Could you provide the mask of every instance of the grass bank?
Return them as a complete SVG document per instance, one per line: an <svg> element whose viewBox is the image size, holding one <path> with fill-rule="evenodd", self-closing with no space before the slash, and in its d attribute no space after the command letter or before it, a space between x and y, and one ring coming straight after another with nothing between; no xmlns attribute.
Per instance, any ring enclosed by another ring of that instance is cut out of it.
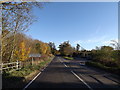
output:
<svg viewBox="0 0 120 90"><path fill-rule="evenodd" d="M37 65L29 65L25 67L20 69L21 70L11 72L7 72L3 73L2 78L3 82L2 83L2 88L22 88L31 80L45 67L46 67L47 63L48 65L54 57L50 58L48 60L42 61Z"/></svg>
<svg viewBox="0 0 120 90"><path fill-rule="evenodd" d="M71 57L62 57L65 59L69 60L73 60L75 58Z"/></svg>
<svg viewBox="0 0 120 90"><path fill-rule="evenodd" d="M98 62L88 61L90 62L86 62L86 65L96 67L104 70L108 72L113 73L119 75L120 75L120 67L109 67L102 64Z"/></svg>

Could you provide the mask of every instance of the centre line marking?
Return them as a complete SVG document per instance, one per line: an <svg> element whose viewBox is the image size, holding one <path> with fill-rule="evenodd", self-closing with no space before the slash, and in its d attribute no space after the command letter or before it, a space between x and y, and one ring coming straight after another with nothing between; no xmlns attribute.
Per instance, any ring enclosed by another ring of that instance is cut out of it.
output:
<svg viewBox="0 0 120 90"><path fill-rule="evenodd" d="M74 76L75 76L81 81L91 90L93 90L85 81L78 76L75 72L71 71Z"/></svg>
<svg viewBox="0 0 120 90"><path fill-rule="evenodd" d="M65 67L69 67L67 65L63 63L65 66Z"/></svg>
<svg viewBox="0 0 120 90"><path fill-rule="evenodd" d="M76 73L71 70L71 73L76 77L82 82L91 90L93 90L84 80L79 77ZM59 58L60 62L61 62L64 64L65 67L69 67L64 63L63 62L64 61L61 61Z"/></svg>

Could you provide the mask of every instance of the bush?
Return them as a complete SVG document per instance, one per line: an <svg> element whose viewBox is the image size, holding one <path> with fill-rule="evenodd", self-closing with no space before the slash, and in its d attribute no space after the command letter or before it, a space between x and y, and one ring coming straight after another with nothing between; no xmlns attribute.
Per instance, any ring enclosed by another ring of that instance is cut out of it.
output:
<svg viewBox="0 0 120 90"><path fill-rule="evenodd" d="M113 67L109 67L102 64L98 62L94 62L90 61L92 62L86 62L86 65L93 66L98 68L103 69L110 72L115 73L120 75L120 66Z"/></svg>
<svg viewBox="0 0 120 90"><path fill-rule="evenodd" d="M120 57L120 50L113 50L113 48L109 46L102 46L101 49L96 50L92 50L91 53L92 59L94 62L98 62L106 66L111 67L116 67L120 66L120 60L119 62L120 58L119 55Z"/></svg>

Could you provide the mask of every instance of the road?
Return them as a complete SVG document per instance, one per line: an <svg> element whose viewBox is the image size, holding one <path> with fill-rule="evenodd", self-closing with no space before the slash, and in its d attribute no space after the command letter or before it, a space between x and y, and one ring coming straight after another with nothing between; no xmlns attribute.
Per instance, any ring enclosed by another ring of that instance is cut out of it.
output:
<svg viewBox="0 0 120 90"><path fill-rule="evenodd" d="M83 88L87 90L110 89L120 90L120 82L118 78L117 78L113 75L109 73L95 68L89 67L85 65L80 65L80 61L84 61L82 59L74 60L66 60L61 57L55 57L47 67L47 68L40 73L37 78L26 87L25 87L26 89L33 88Z"/></svg>

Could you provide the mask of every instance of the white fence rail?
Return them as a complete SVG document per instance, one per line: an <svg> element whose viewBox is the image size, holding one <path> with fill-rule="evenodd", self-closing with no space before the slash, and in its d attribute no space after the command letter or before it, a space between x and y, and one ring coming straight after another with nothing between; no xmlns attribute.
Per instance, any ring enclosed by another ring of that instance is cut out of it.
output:
<svg viewBox="0 0 120 90"><path fill-rule="evenodd" d="M1 74L3 71L7 71L11 72L15 70L19 70L21 67L21 62L19 61L15 62L7 63L1 63L0 66L0 70Z"/></svg>

